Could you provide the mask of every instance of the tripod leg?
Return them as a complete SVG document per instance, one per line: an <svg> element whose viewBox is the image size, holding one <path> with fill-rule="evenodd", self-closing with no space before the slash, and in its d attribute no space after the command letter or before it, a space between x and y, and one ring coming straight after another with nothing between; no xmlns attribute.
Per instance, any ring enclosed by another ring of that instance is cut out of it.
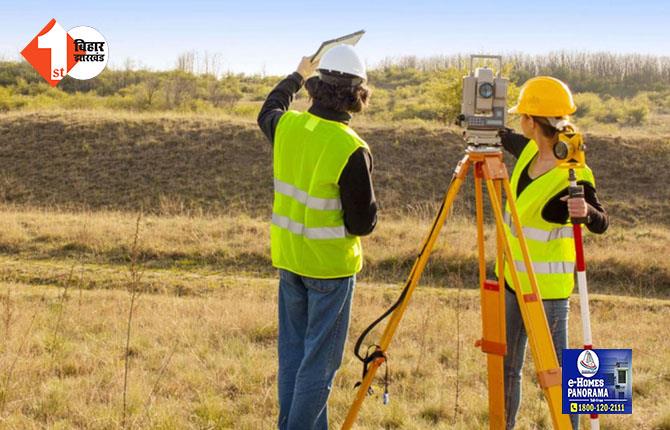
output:
<svg viewBox="0 0 670 430"><path fill-rule="evenodd" d="M506 296L504 276L500 276L497 282L497 287L499 292L498 309L497 308L499 337L501 342L505 345L505 356L507 352L506 321L505 294ZM500 273L504 273L504 231L499 229L496 224L496 261L500 269ZM504 395L505 391L504 380L504 356L500 358L502 368L500 377L502 382L502 393L499 398L499 404L502 409L501 418L502 421L501 428L506 428L506 418L505 413L506 407ZM496 194L489 198L495 199L502 208L502 180L495 180L495 188Z"/></svg>
<svg viewBox="0 0 670 430"><path fill-rule="evenodd" d="M502 316L500 322L500 328L506 343L506 320L505 316L506 314L504 293L505 285L504 276L500 276L498 280L498 286L502 296L499 305L499 314ZM503 249L504 231L499 229L496 225L496 239L497 261L501 273L504 273L504 251ZM502 209L502 181L499 180L495 182L496 194L495 198Z"/></svg>
<svg viewBox="0 0 670 430"><path fill-rule="evenodd" d="M504 191L507 196L515 229L523 255L524 262L531 286L531 291L528 295L521 291L520 284L511 249L506 237L503 236L504 251L507 262L510 266L510 271L521 313L528 336L539 382L549 406L554 429L565 430L572 428L569 416L562 414L561 403L561 370L559 366L538 288L532 265L508 179L502 179ZM498 229L503 230L503 215L501 206L497 199L491 199L496 224ZM495 195L495 190L492 178L486 180L490 195Z"/></svg>
<svg viewBox="0 0 670 430"><path fill-rule="evenodd" d="M385 353L394 335L398 325L403 316L412 294L419 281L441 229L446 219L457 194L464 180L470 165L470 158L466 155L457 166L441 207L423 244L406 283L406 294L398 307L394 310L378 344L379 348ZM351 428L357 417L359 411L378 368L383 363L384 359L377 359L370 363L368 370L359 387L354 401L342 426L342 430L347 430Z"/></svg>
<svg viewBox="0 0 670 430"><path fill-rule="evenodd" d="M496 237L497 263L501 273L504 273L504 254L503 243L504 231L499 229L496 224ZM499 180L495 181L496 194L496 198L501 208L502 208L502 181ZM498 280L499 287L501 291L505 288L504 276L500 276ZM501 300L501 314L505 316L505 300ZM503 332L507 331L504 329L505 320L503 320Z"/></svg>
<svg viewBox="0 0 670 430"><path fill-rule="evenodd" d="M504 358L506 350L504 304L504 289L500 288L497 282L487 281L486 276L485 245L483 211L483 195L481 173L481 164L477 163L475 167L475 193L477 228L478 244L480 295L483 338L476 342L476 346L480 346L483 352L487 353L489 414L489 428L493 430L504 430L505 426L504 379ZM502 303L504 313L500 313Z"/></svg>

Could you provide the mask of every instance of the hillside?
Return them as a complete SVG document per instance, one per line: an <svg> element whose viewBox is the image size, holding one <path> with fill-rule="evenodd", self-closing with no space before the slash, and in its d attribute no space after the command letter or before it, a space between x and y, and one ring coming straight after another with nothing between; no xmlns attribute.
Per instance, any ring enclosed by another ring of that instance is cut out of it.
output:
<svg viewBox="0 0 670 430"><path fill-rule="evenodd" d="M252 215L265 216L270 212L272 194L271 147L252 121L235 121L219 116L189 116L118 113L108 114L75 111L57 114L35 113L12 113L0 115L0 202L45 207L137 210L141 207L153 213L226 213L243 211ZM381 210L386 214L425 214L440 201L455 165L463 153L463 142L455 130L433 127L376 127L358 123L354 126L373 149L375 160L374 178ZM670 198L670 188L654 183L670 163L670 139L664 137L639 139L588 135L588 162L596 173L599 195L610 211L613 224L631 225L637 223L670 225L667 215ZM460 200L458 207L471 206L468 198Z"/></svg>
<svg viewBox="0 0 670 430"><path fill-rule="evenodd" d="M58 113L13 112L0 115L0 338L0 422L10 428L121 428L126 420L131 428L271 428L277 416L276 385L276 274L269 261L268 221L272 196L271 147L253 123L220 115L148 114L70 111ZM635 414L602 416L603 426L609 429L670 429L667 393L670 386L667 339L662 329L670 314L669 211L670 190L655 180L663 177L670 158L670 139L589 136L589 159L598 179L599 194L611 213L612 225L606 235L586 235L594 339L599 347L635 349ZM481 333L477 279L475 228L470 217L472 188L466 185L453 217L446 226L391 348L391 404L382 405L379 385L365 404L358 421L359 428L466 429L487 427L485 355L472 346ZM375 182L382 216L374 234L364 238L365 262L357 287L344 363L335 380L330 412L331 425L338 427L348 410L361 369L351 352L358 333L395 300L457 161L463 155L463 143L456 130L434 126L378 127L359 120L355 125L375 153ZM550 419L530 363L524 370L524 405L517 422L520 429L548 428ZM577 346L582 337L577 297L571 298L570 343ZM496 241L492 226L486 226L488 258Z"/></svg>

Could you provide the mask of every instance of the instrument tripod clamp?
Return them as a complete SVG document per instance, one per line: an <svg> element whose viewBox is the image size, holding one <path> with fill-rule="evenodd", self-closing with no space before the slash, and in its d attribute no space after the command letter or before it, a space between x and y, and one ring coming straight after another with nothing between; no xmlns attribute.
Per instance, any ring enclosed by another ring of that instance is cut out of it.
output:
<svg viewBox="0 0 670 430"><path fill-rule="evenodd" d="M383 381L384 390L383 395L383 404L386 405L390 402L390 397L388 389L390 382L388 363L388 354L378 345L371 345L370 347L374 346L374 351L369 354L369 348L363 360L363 368L362 379L355 384L354 388L361 386L369 370L369 366L373 364L376 369L385 364L385 375ZM367 388L367 395L370 396L374 394L374 391L371 385Z"/></svg>

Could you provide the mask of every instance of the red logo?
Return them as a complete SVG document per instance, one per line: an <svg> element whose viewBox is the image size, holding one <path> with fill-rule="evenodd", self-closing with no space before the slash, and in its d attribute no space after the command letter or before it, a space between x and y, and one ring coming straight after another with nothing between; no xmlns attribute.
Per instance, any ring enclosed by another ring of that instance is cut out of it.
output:
<svg viewBox="0 0 670 430"><path fill-rule="evenodd" d="M95 29L87 26L77 26L66 32L56 20L52 19L24 49L21 53L25 58L51 86L55 86L67 75L80 80L93 78L103 71L108 61L108 47L104 36Z"/></svg>
<svg viewBox="0 0 670 430"><path fill-rule="evenodd" d="M56 86L76 64L74 57L75 51L75 46L73 38L53 18L30 42L21 53L24 57L51 86Z"/></svg>

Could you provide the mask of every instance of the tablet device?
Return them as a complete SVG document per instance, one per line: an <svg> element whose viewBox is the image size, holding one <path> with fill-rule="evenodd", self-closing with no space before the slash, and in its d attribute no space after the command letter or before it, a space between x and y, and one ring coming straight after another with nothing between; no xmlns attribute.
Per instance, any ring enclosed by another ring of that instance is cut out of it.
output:
<svg viewBox="0 0 670 430"><path fill-rule="evenodd" d="M364 29L335 39L334 39L323 42L320 46L316 53L311 56L311 60L312 62L320 60L323 55L330 49L333 47L341 44L356 45L365 33Z"/></svg>

